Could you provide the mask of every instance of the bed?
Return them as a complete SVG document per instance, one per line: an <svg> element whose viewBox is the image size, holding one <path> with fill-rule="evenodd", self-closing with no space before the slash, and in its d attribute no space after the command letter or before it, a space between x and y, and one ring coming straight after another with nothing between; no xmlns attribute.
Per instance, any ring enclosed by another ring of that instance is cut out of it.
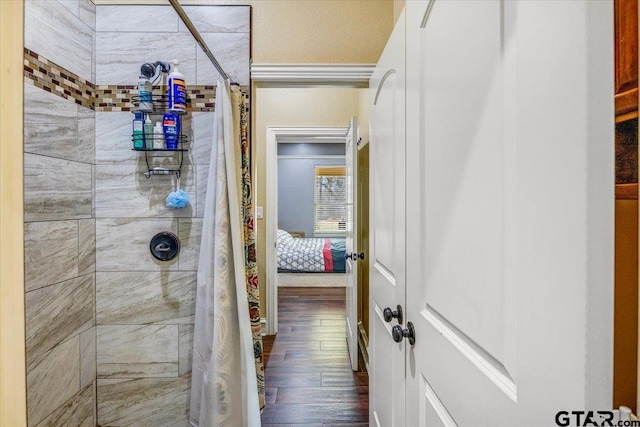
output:
<svg viewBox="0 0 640 427"><path fill-rule="evenodd" d="M299 272L310 273L345 273L345 259L346 247L344 238L295 238L286 231L282 230L278 230L277 239L277 253L278 273L285 273Z"/></svg>

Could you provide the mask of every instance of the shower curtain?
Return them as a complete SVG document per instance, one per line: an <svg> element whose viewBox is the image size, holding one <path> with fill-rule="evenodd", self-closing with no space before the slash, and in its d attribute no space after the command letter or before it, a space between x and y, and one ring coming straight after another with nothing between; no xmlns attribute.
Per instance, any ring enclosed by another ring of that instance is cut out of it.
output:
<svg viewBox="0 0 640 427"><path fill-rule="evenodd" d="M240 175L238 180L241 184L242 218L243 224L246 283L254 353L259 403L260 409L265 407L265 385L264 372L261 317L257 259L255 229L251 172L251 146L249 138L249 98L235 86L232 91L232 99L235 105L234 112L238 112L238 121L234 118L235 128L240 130L240 145L235 144L235 148L240 147L240 154L235 157L241 159L239 171Z"/></svg>
<svg viewBox="0 0 640 427"><path fill-rule="evenodd" d="M260 409L264 404L264 376L260 330L260 318L251 196L250 164L246 99L236 87L231 94L229 81L219 80L216 92L216 115L198 270L193 354L190 423L197 427L260 427Z"/></svg>

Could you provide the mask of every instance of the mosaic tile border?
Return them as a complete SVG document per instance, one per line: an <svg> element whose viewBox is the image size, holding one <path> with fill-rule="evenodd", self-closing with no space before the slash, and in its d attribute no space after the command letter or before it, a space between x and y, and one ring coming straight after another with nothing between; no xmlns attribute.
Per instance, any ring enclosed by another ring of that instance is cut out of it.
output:
<svg viewBox="0 0 640 427"><path fill-rule="evenodd" d="M132 85L98 85L95 90L95 102L94 106L96 111L130 111L135 110L132 97L137 95L137 87ZM187 110L193 112L214 111L215 107L215 96L216 86L210 86L196 85L187 87ZM160 95L164 93L165 89L154 89L153 94Z"/></svg>
<svg viewBox="0 0 640 427"><path fill-rule="evenodd" d="M34 85L46 91L72 101L85 107L93 109L95 94L94 85L75 74L52 62L37 53L25 48L24 51L24 76L33 82Z"/></svg>
<svg viewBox="0 0 640 427"><path fill-rule="evenodd" d="M46 91L69 100L98 112L110 112L133 111L135 107L132 101L132 97L137 94L137 87L132 85L101 85L97 86L93 83L87 81L35 52L24 48L24 76L36 86ZM200 85L194 85L187 88L188 96L187 112L198 112L215 111L215 96L216 86ZM249 94L249 87L243 85L241 89ZM153 94L161 94L163 90L157 89Z"/></svg>

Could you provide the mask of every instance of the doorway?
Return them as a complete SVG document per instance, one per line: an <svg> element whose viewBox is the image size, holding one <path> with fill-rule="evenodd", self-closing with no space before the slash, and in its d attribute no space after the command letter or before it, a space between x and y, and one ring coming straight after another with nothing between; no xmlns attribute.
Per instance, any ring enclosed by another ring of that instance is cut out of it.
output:
<svg viewBox="0 0 640 427"><path fill-rule="evenodd" d="M277 330L276 266L274 249L277 231L277 207L274 196L277 190L275 185L268 185L268 181L275 184L277 177L276 170L266 166L277 162L277 149L278 141L287 142L295 138L307 141L327 142L338 139L343 142L349 118L355 116L362 117L359 127L363 134L363 141L366 141L368 130L367 112L368 92L360 87L365 83L363 76L360 80L346 82L347 88L335 87L336 83L327 77L332 86L327 88L317 87L307 88L280 87L284 84L279 82L278 87L256 85L253 90L256 111L253 126L256 141L255 166L258 183L256 204L258 213L257 228L259 245L257 255L261 274L260 280L263 303L266 308L265 331L267 335L275 334Z"/></svg>
<svg viewBox="0 0 640 427"><path fill-rule="evenodd" d="M344 272L317 272L316 267L326 253L316 253L314 245L318 243L329 243L332 248L337 241L345 246L348 229L347 171L345 149L350 148L343 137L332 136L331 130L316 128L308 131L316 135L306 140L299 136L305 129L288 130L268 128L272 136L267 140L275 145L277 161L269 164L271 174L277 177L277 186L270 185L269 189L274 190L275 197L270 199L271 223L276 222L276 247L277 261L271 291L276 295L278 312L277 335L265 337L265 374L268 396L267 407L262 416L263 424L289 422L298 425L312 424L320 421L356 425L368 422L368 375L364 372L353 372L353 342L348 313L347 261L343 250L328 271L340 269L336 264L340 261ZM333 135L348 133L346 128L338 128ZM310 276L319 279L309 283ZM322 131L330 133L321 137Z"/></svg>
<svg viewBox="0 0 640 427"><path fill-rule="evenodd" d="M316 237L314 183L316 167L322 164L337 166L344 165L344 147L341 154L279 155L278 152L287 153L291 147L300 151L314 152L310 147L315 145L326 144L322 149L334 149L341 145L344 146L346 127L276 127L268 126L266 134L266 206L269 214L265 220L266 234L266 289L268 310L267 325L267 334L272 335L278 333L278 287L279 275L277 257L278 244L288 242L297 243L293 239L322 237L320 232ZM289 190L304 192L298 195L286 194L294 199L286 201L286 207L293 211L281 214L279 207L282 201L279 192L279 178L299 181L294 186L289 185ZM316 262L309 255L302 259L296 259L296 251L291 249L292 265L283 265L280 271L295 271L297 267L306 266L298 270L314 271L318 265L307 265ZM295 244L298 252L306 252L312 249ZM279 168L281 161L287 175L280 177ZM305 178L309 178L306 191L297 184L304 185ZM307 281L311 282L312 278L306 277ZM295 173L298 176L287 176ZM307 215L310 218L300 218ZM294 247L293 244L286 247Z"/></svg>
<svg viewBox="0 0 640 427"><path fill-rule="evenodd" d="M282 161L305 160L301 154L287 151L301 148L300 143L328 146L338 143L344 147L348 121L351 116L360 115L360 90L333 88L325 92L323 101L316 98L323 92L316 89L264 88L255 91L258 123L254 133L257 139L264 123L264 152L256 155L257 159L264 159L265 167L276 163L276 168L266 169L262 179L264 199L257 201L257 206L263 207L264 216L258 223L258 229L262 228L264 235L266 282L267 329L269 334L277 333L276 339L271 334L265 337L265 353L269 354L265 372L268 396L263 423L267 424L296 419L296 424L312 421L318 408L324 407L326 411L334 412L328 399L352 403L352 412L341 414L337 410L335 422L366 423L368 416L367 374L353 374L346 352L345 319L345 288L317 288L315 293L307 287L287 287L278 289L276 258L271 250L276 241L279 226L292 234L314 237L318 230L307 230L302 226L286 225L286 220L279 215L277 205L268 188L274 188L267 183L277 183L278 145L285 148L280 152ZM260 113L265 107L265 92L276 101L267 107L272 114L279 106L293 107L296 111L272 120ZM330 103L326 92L343 95L351 91L349 98L333 102L332 109L351 110L346 113L319 111L319 102ZM285 405L307 405L307 417L296 418L296 414L279 417L277 409ZM302 381L305 387L323 387L322 390L300 390L311 393L324 393L325 398L304 397L301 393L286 391L291 387L296 388L295 381ZM328 162L334 154L324 153L325 157L312 161L313 169L332 166ZM298 106L307 107L307 118L300 114ZM331 122L331 116L338 117Z"/></svg>

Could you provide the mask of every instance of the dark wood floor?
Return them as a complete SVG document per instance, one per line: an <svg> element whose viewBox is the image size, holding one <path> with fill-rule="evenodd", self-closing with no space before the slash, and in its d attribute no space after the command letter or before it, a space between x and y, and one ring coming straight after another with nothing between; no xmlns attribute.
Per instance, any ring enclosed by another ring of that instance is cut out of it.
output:
<svg viewBox="0 0 640 427"><path fill-rule="evenodd" d="M346 343L345 288L315 288L279 287L279 324L277 336L264 337L265 359L266 405L262 415L263 427L291 427L295 426L314 427L340 426L345 427L368 427L368 377L366 373L354 373L351 369Z"/></svg>

